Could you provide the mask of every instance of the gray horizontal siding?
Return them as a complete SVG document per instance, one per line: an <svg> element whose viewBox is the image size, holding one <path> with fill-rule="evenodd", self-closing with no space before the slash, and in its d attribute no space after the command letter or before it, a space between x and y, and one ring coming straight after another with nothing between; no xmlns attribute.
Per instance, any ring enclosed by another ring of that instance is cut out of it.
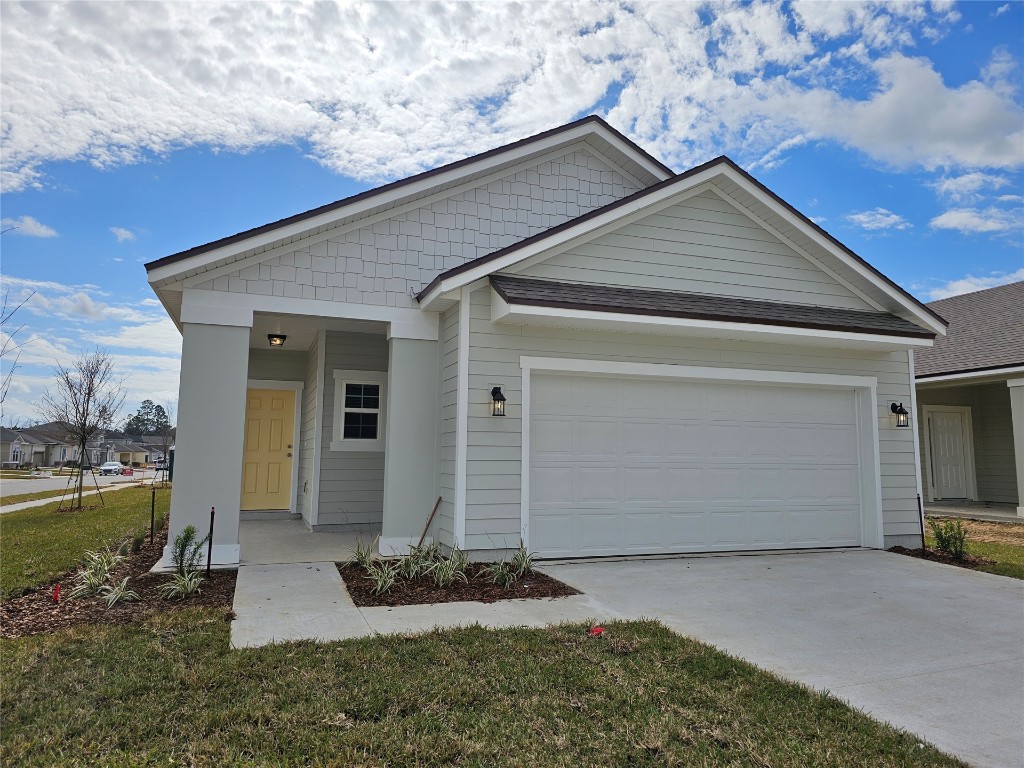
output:
<svg viewBox="0 0 1024 768"><path fill-rule="evenodd" d="M918 428L920 437L922 472L922 480L926 487L930 480L930 464L924 429L923 405L953 405L970 407L973 430L973 448L975 461L978 501L1019 504L1012 430L1012 418L1009 389L1003 381L990 384L918 390Z"/></svg>
<svg viewBox="0 0 1024 768"><path fill-rule="evenodd" d="M543 231L640 190L640 184L607 164L581 142L556 158L515 170L497 179L324 240L205 281L196 287L208 290L402 307L416 307L414 295L439 273Z"/></svg>
<svg viewBox="0 0 1024 768"><path fill-rule="evenodd" d="M335 415L333 370L386 371L388 367L388 347L386 337L381 335L327 332L322 387L324 397L321 437L320 481L317 526L339 526L355 531L379 528L382 522L384 485L384 452L335 452L330 449Z"/></svg>
<svg viewBox="0 0 1024 768"><path fill-rule="evenodd" d="M779 302L869 310L870 306L846 287L713 193L708 191L545 260L509 270L518 274L569 282L603 284L639 288L654 288Z"/></svg>
<svg viewBox="0 0 1024 768"><path fill-rule="evenodd" d="M884 532L887 537L918 535L919 531L916 502L916 467L912 432L892 428L886 405L891 400L910 402L909 366L906 352L875 352L775 345L711 339L617 334L585 330L493 325L490 321L490 289L484 287L472 294L470 339L469 446L467 469L467 549L489 549L519 546L521 518L521 461L522 375L519 356L528 355L655 363L666 363L878 377L878 407ZM498 383L508 397L506 418L496 419L488 415L489 388Z"/></svg>

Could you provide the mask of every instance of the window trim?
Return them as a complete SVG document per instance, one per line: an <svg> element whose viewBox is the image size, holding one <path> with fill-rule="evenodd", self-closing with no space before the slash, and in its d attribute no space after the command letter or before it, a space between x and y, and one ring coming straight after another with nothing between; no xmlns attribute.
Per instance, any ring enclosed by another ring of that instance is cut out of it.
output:
<svg viewBox="0 0 1024 768"><path fill-rule="evenodd" d="M330 444L330 451L384 452L385 448L387 389L387 373L378 371L342 370L335 369L333 373L334 389L334 411L332 415L332 438ZM344 416L347 411L366 413L374 412L378 413L378 426L377 439L344 438ZM380 386L379 409L354 408L345 409L345 388L347 384L370 384Z"/></svg>

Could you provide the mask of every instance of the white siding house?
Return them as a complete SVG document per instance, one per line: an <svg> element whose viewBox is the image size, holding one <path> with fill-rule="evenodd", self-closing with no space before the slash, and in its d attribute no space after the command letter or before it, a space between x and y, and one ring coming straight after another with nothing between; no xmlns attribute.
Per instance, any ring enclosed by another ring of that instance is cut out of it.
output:
<svg viewBox="0 0 1024 768"><path fill-rule="evenodd" d="M149 282L184 335L172 534L217 506L214 558L226 564L239 562L238 510L288 510L314 530L379 531L382 553L400 551L418 539L437 499L430 537L483 558L503 555L523 542L542 557L859 546L878 547L920 540L915 430L897 426L891 404L912 401L911 349L929 347L946 325L935 315L724 157L677 175L599 119L590 117L490 152L148 264ZM505 396L505 415L492 415L495 387Z"/></svg>

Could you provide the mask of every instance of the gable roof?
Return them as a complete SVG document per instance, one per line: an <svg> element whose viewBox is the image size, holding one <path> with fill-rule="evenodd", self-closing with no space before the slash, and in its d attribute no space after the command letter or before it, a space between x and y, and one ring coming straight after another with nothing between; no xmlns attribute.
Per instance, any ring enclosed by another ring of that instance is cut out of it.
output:
<svg viewBox="0 0 1024 768"><path fill-rule="evenodd" d="M792 304L661 290L628 288L590 284L579 284L502 275L490 275L490 282L500 297L510 304L596 311L614 313L768 325L854 333L878 334L932 339L936 335L912 323L889 313Z"/></svg>
<svg viewBox="0 0 1024 768"><path fill-rule="evenodd" d="M825 242L827 249L845 261L852 271L859 272L867 282L881 289L892 299L892 311L898 309L913 316L938 333L944 333L946 322L941 316L907 292L834 237L747 173L728 157L721 156L597 209L506 247L438 274L417 296L419 303L425 304L442 292L467 284L545 250L614 222L616 217L628 215L713 177L718 172L728 174L746 188L760 194L779 207L792 221L809 235Z"/></svg>
<svg viewBox="0 0 1024 768"><path fill-rule="evenodd" d="M1001 368L1024 366L1024 281L1002 286L943 299L927 304L930 308L948 318L949 328L946 337L937 340L932 348L914 351L916 379L959 373L995 371Z"/></svg>
<svg viewBox="0 0 1024 768"><path fill-rule="evenodd" d="M264 235L279 232L297 224L317 226L322 216L343 214L364 204L373 204L396 193L410 192L410 199L415 199L414 188L426 182L438 182L426 191L432 193L454 184L447 177L457 175L456 183L462 183L471 172L474 166L498 160L507 155L521 162L516 150L530 149L555 139L580 140L586 136L577 129L587 129L621 157L638 175L645 176L647 184L673 175L672 170L598 116L591 115L550 130L378 187L282 219L154 260L145 265L147 272L152 273L166 267ZM378 209L360 212L363 216L370 215ZM489 163L486 171L494 172ZM394 207L394 202L385 207Z"/></svg>

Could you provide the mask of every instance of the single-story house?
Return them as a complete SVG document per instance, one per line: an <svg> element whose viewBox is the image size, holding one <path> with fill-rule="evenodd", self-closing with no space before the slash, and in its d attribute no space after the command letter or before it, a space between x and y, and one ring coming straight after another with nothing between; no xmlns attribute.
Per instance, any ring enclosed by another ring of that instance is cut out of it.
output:
<svg viewBox="0 0 1024 768"><path fill-rule="evenodd" d="M506 555L522 543L541 558L833 547L877 547L920 543L917 431L908 427L913 406L912 354L946 332L942 319L724 156L678 174L595 116L147 264L149 282L183 336L175 478L170 515L171 537L190 523L205 531L211 506L217 509L213 559L220 564L238 563L240 512L284 509L312 528L379 533L382 553L400 552L418 540L438 499L429 539L483 558Z"/></svg>
<svg viewBox="0 0 1024 768"><path fill-rule="evenodd" d="M18 466L21 462L20 444L18 444L19 433L11 429L4 427L0 427L0 462L4 466Z"/></svg>
<svg viewBox="0 0 1024 768"><path fill-rule="evenodd" d="M929 307L949 321L948 333L931 347L914 352L918 431L921 450L922 483L926 502L975 501L1016 510L1016 514L1024 517L1024 282L1019 282L930 302Z"/></svg>

